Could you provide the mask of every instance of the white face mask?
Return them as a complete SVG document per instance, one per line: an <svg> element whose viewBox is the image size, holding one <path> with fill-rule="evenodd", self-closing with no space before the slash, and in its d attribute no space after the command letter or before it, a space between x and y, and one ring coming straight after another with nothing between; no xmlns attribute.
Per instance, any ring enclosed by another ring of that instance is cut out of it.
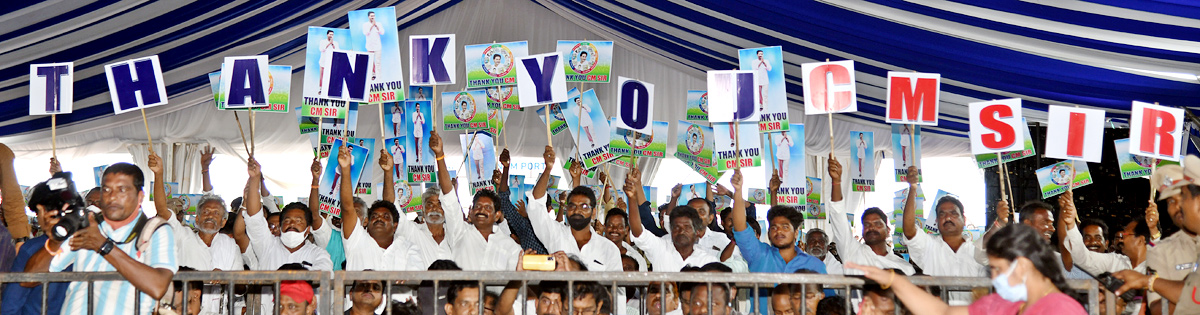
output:
<svg viewBox="0 0 1200 315"><path fill-rule="evenodd" d="M290 248L294 248L302 244L306 238L308 230L306 227L306 231L302 232L289 231L281 233L280 239L286 247Z"/></svg>

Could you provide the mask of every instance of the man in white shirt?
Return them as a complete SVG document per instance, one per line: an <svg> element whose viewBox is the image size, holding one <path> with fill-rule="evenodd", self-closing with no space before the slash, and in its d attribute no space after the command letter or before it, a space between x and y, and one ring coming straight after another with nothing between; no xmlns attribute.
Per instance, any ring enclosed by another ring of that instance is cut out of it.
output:
<svg viewBox="0 0 1200 315"><path fill-rule="evenodd" d="M334 40L334 30L329 30L326 34L326 38L320 41L319 42L320 57L319 58L320 73L319 78L317 95L324 96L323 91L323 80L326 69L330 66L332 57L333 50L338 49L338 45Z"/></svg>
<svg viewBox="0 0 1200 315"><path fill-rule="evenodd" d="M902 166L905 167L909 166L908 162L908 158L910 155L909 146L912 142L912 131L906 123L903 128L900 134L900 140L901 152L900 156L902 159Z"/></svg>
<svg viewBox="0 0 1200 315"><path fill-rule="evenodd" d="M382 47L381 37L385 32L384 28L381 23L377 22L373 11L368 11L368 21L363 23L361 27L365 36L365 47L368 53L373 55L374 62L371 69L371 80L375 80L380 70L380 59Z"/></svg>
<svg viewBox="0 0 1200 315"><path fill-rule="evenodd" d="M712 192L700 184L690 186L690 199L686 202L687 206L693 208L699 216L705 227L711 226L716 216L713 210L714 206L708 199L708 194ZM726 234L713 231L712 229L706 228L698 232L696 245L697 249L703 250L713 257L720 257L722 252L730 243L730 239ZM673 188L671 202L669 202L664 213L670 214L679 197L682 190L678 192ZM718 186L719 194L733 198L733 193L724 187ZM696 187L701 187L705 189L703 195L696 191ZM671 231L666 231L667 235Z"/></svg>
<svg viewBox="0 0 1200 315"><path fill-rule="evenodd" d="M765 60L763 51L759 49L756 53L757 58L754 62L754 75L757 87L758 87L759 105L759 110L762 111L766 100L769 82L768 72L771 70L771 65Z"/></svg>
<svg viewBox="0 0 1200 315"><path fill-rule="evenodd" d="M385 170L383 200L375 202L367 211L365 234L361 231L356 232L359 228L359 214L353 203L343 203L343 241L346 258L346 270L355 271L365 270L408 271L426 270L427 265L417 248L396 232L400 214L394 204L394 182L390 172ZM352 157L347 146L341 146L337 162L344 172L349 172L352 166ZM340 188L341 200L353 200L353 183L344 181ZM390 164L390 156L381 156L380 160L381 164Z"/></svg>
<svg viewBox="0 0 1200 315"><path fill-rule="evenodd" d="M619 250L616 245L590 228L597 200L591 189L581 186L576 187L568 194L565 215L568 226L558 223L546 208L546 193L550 175L548 170L541 174L531 193L526 212L535 233L549 252L562 251L570 255L576 255L587 265L587 269L593 271L623 271ZM618 296L613 298L615 302L615 310L624 310L626 305L624 289L618 289ZM546 165L555 165L555 153L552 147L546 146L543 156ZM640 186L637 190L642 190Z"/></svg>
<svg viewBox="0 0 1200 315"><path fill-rule="evenodd" d="M404 129L400 127L404 125L403 117L404 119L404 112L401 107L401 102L395 102L393 106L391 112L391 121L393 128L393 137L399 137L404 133Z"/></svg>
<svg viewBox="0 0 1200 315"><path fill-rule="evenodd" d="M392 167L393 176L396 178L402 178L403 175L406 174L406 170L402 169L404 164L403 164L406 159L405 144L400 142L400 138L395 138L391 146L391 157L400 157L393 162Z"/></svg>
<svg viewBox="0 0 1200 315"><path fill-rule="evenodd" d="M697 248L698 235L706 228L695 209L687 206L679 206L671 210L669 226L672 233L658 237L644 230L640 216L630 217L630 234L634 244L645 250L647 258L654 267L654 271L661 272L676 272L686 266L701 267L712 262L718 262L717 257ZM640 171L632 168L627 175L624 189L630 200L631 204L640 205L645 198L641 184Z"/></svg>
<svg viewBox="0 0 1200 315"><path fill-rule="evenodd" d="M184 228L166 204L171 194L165 193L164 165L158 155L150 153L147 164L154 176L154 194L159 197L154 201L157 214L171 225L175 234L177 261L180 266L187 266L200 271L222 270L227 271L239 271L244 270L243 254L237 242L231 237L220 232L228 217L228 213L225 202L218 196L211 194L204 194L197 203L196 232L189 227ZM202 296L203 301L201 311L206 314L218 314L223 313L221 306L228 301L223 302L225 296L222 292L223 287L219 285L204 285Z"/></svg>
<svg viewBox="0 0 1200 315"><path fill-rule="evenodd" d="M426 120L422 112L420 103L415 103L412 115L412 134L410 135L413 139L415 144L415 163L421 163L421 152L422 144L421 139L423 138Z"/></svg>
<svg viewBox="0 0 1200 315"><path fill-rule="evenodd" d="M440 188L430 187L422 193L423 211L423 223L417 223L410 220L400 219L397 228L397 233L401 235L417 246L426 265L438 260L453 260L454 258L445 226L447 219L439 199L441 193ZM452 219L461 219L457 217Z"/></svg>
<svg viewBox="0 0 1200 315"><path fill-rule="evenodd" d="M492 54L492 61L491 65L488 70L490 75L499 77L503 72L506 68L502 60L502 56L499 54Z"/></svg>
<svg viewBox="0 0 1200 315"><path fill-rule="evenodd" d="M1123 270L1131 269L1145 275L1147 271L1146 260L1147 245L1151 241L1150 230L1143 216L1136 217L1129 223L1125 225L1123 238L1117 240L1125 245L1120 253L1099 253L1089 250L1085 244L1082 235L1077 228L1075 220L1077 213L1073 200L1073 193L1068 192L1059 196L1060 212L1058 235L1061 245L1065 250L1064 256L1069 256L1074 266L1095 275L1107 272L1114 273ZM1142 306L1141 301L1127 303L1125 309L1127 313L1139 314Z"/></svg>
<svg viewBox="0 0 1200 315"><path fill-rule="evenodd" d="M441 209L450 212L444 221L445 235L453 252L455 262L464 270L508 271L515 270L521 250L520 246L509 237L499 234L494 225L503 216L498 207L501 200L493 191L485 189L479 190L473 198L468 214L470 225L460 219L462 209L459 205L459 201L445 162L442 140L438 133L431 131L429 143L431 152L436 156L438 168L438 182L442 192L438 199Z"/></svg>
<svg viewBox="0 0 1200 315"><path fill-rule="evenodd" d="M866 151L867 145L863 137L863 133L859 133L859 138L855 145L857 150L857 160L856 165L860 174L863 172L863 163L866 158Z"/></svg>
<svg viewBox="0 0 1200 315"><path fill-rule="evenodd" d="M476 135L472 135L472 140L470 144L470 155L475 167L474 170L477 176L475 181L481 181L485 180L482 170L484 157L484 141Z"/></svg>
<svg viewBox="0 0 1200 315"><path fill-rule="evenodd" d="M612 209L607 212L605 220L606 237L615 244L617 244L621 255L629 256L638 266L637 271L643 272L647 271L647 266L645 257L638 248L626 240L630 239L630 226L629 215L624 211L620 209Z"/></svg>
<svg viewBox="0 0 1200 315"><path fill-rule="evenodd" d="M788 162L792 154L791 149L794 145L794 143L790 137L788 132L782 132L775 142L776 142L776 150L775 154L778 161L778 165L776 169L782 183L785 179L785 176L788 176Z"/></svg>
<svg viewBox="0 0 1200 315"><path fill-rule="evenodd" d="M863 243L856 241L846 219L843 198L840 186L841 182L842 169L840 163L830 154L828 170L830 176L831 188L830 202L827 208L829 212L826 220L830 235L837 244L839 251L844 262L852 262L863 265L868 265L884 269L897 269L902 271L907 275L913 275L915 271L912 265L899 256L893 254L886 238L891 232L887 224L887 215L878 208L869 208L861 215Z"/></svg>
<svg viewBox="0 0 1200 315"><path fill-rule="evenodd" d="M578 122L579 127L586 137L588 142L588 146L580 146L581 153L596 147L596 145L591 130L593 123L590 106L586 105L581 101L581 97L575 97L574 102L576 107L575 111L579 115Z"/></svg>
<svg viewBox="0 0 1200 315"><path fill-rule="evenodd" d="M916 196L920 186L917 182L918 174L916 166L908 166L906 180L909 185L908 192L903 210L903 227L905 242L908 246L911 259L929 276L964 277L978 277L986 275L987 268L974 259L975 245L963 238L963 230L965 219L961 202L953 196L945 196L936 201L935 207L938 231L940 231L940 237L934 238L926 234L923 228L916 223ZM950 292L950 303L954 305L968 305L971 301L970 292Z"/></svg>
<svg viewBox="0 0 1200 315"><path fill-rule="evenodd" d="M826 266L826 272L829 274L843 274L843 267L841 262L833 255L829 253L829 240L827 234L822 230L818 228L814 228L809 230L805 238L805 252L814 257L822 261Z"/></svg>

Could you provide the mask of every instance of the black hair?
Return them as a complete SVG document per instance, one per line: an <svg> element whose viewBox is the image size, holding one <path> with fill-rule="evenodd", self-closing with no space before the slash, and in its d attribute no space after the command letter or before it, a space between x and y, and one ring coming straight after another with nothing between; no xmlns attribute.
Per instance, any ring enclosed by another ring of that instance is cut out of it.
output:
<svg viewBox="0 0 1200 315"><path fill-rule="evenodd" d="M565 300L567 297L566 282L562 281L543 281L538 284L537 290L539 296L543 294L558 294L561 299ZM566 303L570 303L570 301L563 301Z"/></svg>
<svg viewBox="0 0 1200 315"><path fill-rule="evenodd" d="M632 256L625 254L626 255L621 255L622 262L623 261L626 259L628 259L633 262L635 270L640 268L641 267L637 260L632 257Z"/></svg>
<svg viewBox="0 0 1200 315"><path fill-rule="evenodd" d="M281 216L281 212L271 212L267 213L265 218L269 220L272 217L277 217ZM230 220L231 222L233 221L231 220Z"/></svg>
<svg viewBox="0 0 1200 315"><path fill-rule="evenodd" d="M119 162L106 167L103 173L103 177L106 177L110 174L118 174L131 176L133 180L133 184L139 192L143 190L144 182L144 174L140 168L132 164L124 162Z"/></svg>
<svg viewBox="0 0 1200 315"><path fill-rule="evenodd" d="M568 260L578 265L579 267L579 271L588 271L587 265L577 256L573 254L568 254Z"/></svg>
<svg viewBox="0 0 1200 315"><path fill-rule="evenodd" d="M605 218L605 224L612 216L620 216L624 221L627 226L629 225L629 221L628 214L624 211L618 208L613 208L608 211Z"/></svg>
<svg viewBox="0 0 1200 315"><path fill-rule="evenodd" d="M747 225L754 230L755 233L761 235L761 231L762 229L760 225L757 221L751 220L747 220Z"/></svg>
<svg viewBox="0 0 1200 315"><path fill-rule="evenodd" d="M947 195L938 199L935 205L934 211L936 212L937 208L939 208L944 203L950 203L954 204L957 208L958 214L961 217L965 217L965 214L963 212L964 207L960 200L953 196Z"/></svg>
<svg viewBox="0 0 1200 315"><path fill-rule="evenodd" d="M578 300L590 295L591 295L597 304L600 305L599 314L607 314L612 313L612 299L608 290L602 285L596 282L588 281L576 282L574 285L574 298Z"/></svg>
<svg viewBox="0 0 1200 315"><path fill-rule="evenodd" d="M462 268L458 266L456 262L452 260L440 259L441 260L436 260L430 264L427 270L431 271L444 270L462 270Z"/></svg>
<svg viewBox="0 0 1200 315"><path fill-rule="evenodd" d="M711 262L700 267L700 272L716 272L731 273L734 271L730 267L722 263L718 262Z"/></svg>
<svg viewBox="0 0 1200 315"><path fill-rule="evenodd" d="M1010 224L996 231L985 245L987 256L1013 261L1019 257L1024 257L1031 261L1034 267L1044 276L1051 280L1054 285L1062 292L1071 295L1070 291L1055 253L1051 246L1043 241L1042 235L1029 225L1017 224Z"/></svg>
<svg viewBox="0 0 1200 315"><path fill-rule="evenodd" d="M400 214L394 203L383 200L378 200L371 205L367 214L369 216L371 211L379 208L383 208L388 210L391 214L393 223L398 223ZM360 220L366 220L364 218Z"/></svg>
<svg viewBox="0 0 1200 315"><path fill-rule="evenodd" d="M577 195L583 195L589 199L589 207L594 209L596 205L596 197L595 193L591 188L584 186L577 186L568 193L567 200L568 204L572 198Z"/></svg>
<svg viewBox="0 0 1200 315"><path fill-rule="evenodd" d="M187 284L189 291L197 291L203 289L203 281L187 281ZM173 292L182 292L184 284L183 281L176 280L172 281L173 285ZM185 272L198 271L191 267L187 266L178 266L178 272ZM185 299L188 297L184 296L183 298Z"/></svg>
<svg viewBox="0 0 1200 315"><path fill-rule="evenodd" d="M860 218L860 222L865 226L866 224L866 220L869 215L878 215L879 219L886 223L888 219L887 215L878 207L873 207L866 209L863 213Z"/></svg>
<svg viewBox="0 0 1200 315"><path fill-rule="evenodd" d="M1144 216L1136 216L1131 222L1135 224L1133 231L1134 236L1139 236L1144 237L1146 243L1148 244L1152 239L1152 238L1148 224L1147 224Z"/></svg>
<svg viewBox="0 0 1200 315"><path fill-rule="evenodd" d="M391 301L392 309L392 315L421 315L421 310L418 304L414 301L406 301L402 302L395 300Z"/></svg>
<svg viewBox="0 0 1200 315"><path fill-rule="evenodd" d="M765 51L761 50L757 50L756 53L756 54L758 53L762 53Z"/></svg>
<svg viewBox="0 0 1200 315"><path fill-rule="evenodd" d="M1018 222L1032 221L1034 215L1039 209L1043 209L1052 214L1055 210L1053 206L1048 203L1038 200L1033 200L1025 203L1019 208L1018 213L1020 217Z"/></svg>
<svg viewBox="0 0 1200 315"><path fill-rule="evenodd" d="M476 192L472 200L472 204L478 202L480 198L490 198L493 202L493 206L495 209L499 209L501 201L500 197L493 191L489 189L481 189Z"/></svg>
<svg viewBox="0 0 1200 315"><path fill-rule="evenodd" d="M683 205L685 206L678 206L672 209L669 215L672 221L676 218L687 218L692 221L692 225L695 231L701 231L704 227L703 221L700 218L696 210L689 206ZM668 222L667 224L673 228L673 224Z"/></svg>
<svg viewBox="0 0 1200 315"><path fill-rule="evenodd" d="M792 224L793 228L800 228L804 222L804 218L802 214L796 211L794 207L782 205L778 205L770 208L767 213L768 224L771 222L777 217L781 216L787 218L790 224Z"/></svg>
<svg viewBox="0 0 1200 315"><path fill-rule="evenodd" d="M716 206L714 202L704 198L696 197L698 198L693 198L689 200L686 204L690 205L692 201L698 201L696 200L703 201L707 206L708 204L709 211L708 209L709 215L710 215L714 214ZM698 214L699 213L700 209L697 209Z"/></svg>
<svg viewBox="0 0 1200 315"><path fill-rule="evenodd" d="M1191 184L1187 184L1183 187L1186 188L1192 196L1193 198L1196 197L1200 196L1200 185Z"/></svg>
<svg viewBox="0 0 1200 315"><path fill-rule="evenodd" d="M845 307L846 303L843 297L836 295L831 295L819 300L815 315L841 315L846 313L846 309Z"/></svg>
<svg viewBox="0 0 1200 315"><path fill-rule="evenodd" d="M448 288L446 295L446 304L455 304L458 297L464 289L473 288L479 288L479 283L475 281L452 281Z"/></svg>
<svg viewBox="0 0 1200 315"><path fill-rule="evenodd" d="M293 202L284 206L283 209L279 212L281 215L289 210L296 209L302 210L307 224L311 225L313 221L313 215L311 209L305 204L298 202Z"/></svg>
<svg viewBox="0 0 1200 315"><path fill-rule="evenodd" d="M1079 229L1082 233L1082 230L1089 226L1098 226L1101 230L1101 235L1106 238L1109 238L1108 233L1111 232L1109 227L1104 221L1094 218L1085 218L1079 225Z"/></svg>
<svg viewBox="0 0 1200 315"><path fill-rule="evenodd" d="M493 56L493 58L500 57L502 56L499 54L493 54L492 58Z"/></svg>

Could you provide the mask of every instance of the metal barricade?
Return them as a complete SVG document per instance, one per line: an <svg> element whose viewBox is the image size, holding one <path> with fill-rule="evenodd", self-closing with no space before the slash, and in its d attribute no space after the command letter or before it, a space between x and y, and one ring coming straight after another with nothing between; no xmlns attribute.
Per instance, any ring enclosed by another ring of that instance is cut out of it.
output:
<svg viewBox="0 0 1200 315"><path fill-rule="evenodd" d="M511 282L520 284L519 298L525 299L528 285L545 281L559 281L566 284L565 304L569 313L574 313L575 284L581 282L595 282L608 288L612 302L620 298L619 291L627 289L642 289L640 313L647 313L646 297L651 285L657 286L660 292L667 292L667 283L690 283L707 286L709 314L713 307L713 286L727 284L739 290L750 290L752 305L757 305L758 314L764 314L770 306L759 304L763 289L770 289L779 284L817 284L842 293L847 315L853 309L849 292L859 290L870 282L855 276L811 274L727 273L561 272L509 271L226 271L177 272L173 280L182 282L184 295L182 309L187 310L189 282L196 281L224 286L224 293L229 301L227 312L237 315L232 304L235 285L270 285L274 287L275 313L280 311L279 285L283 281L295 280L308 281L317 285L317 308L321 314L339 313L346 309L346 287L359 280L382 281L386 313L391 313L391 298L396 285L413 286L425 280L432 284L435 294L435 301L419 301L419 303L436 303L438 288L457 281L472 281L479 287L479 310L484 310L484 289L489 286L504 286ZM18 282L36 282L42 284L42 309L45 313L47 283L84 281L88 283L88 308L93 309L92 284L97 281L124 281L123 277L115 272L61 272L57 273L0 273L0 284ZM991 288L991 279L982 277L974 278L917 276L908 278L913 284L928 288L939 287L942 292L942 299L947 301L948 291L968 291L974 288ZM1068 280L1070 288L1088 296L1086 305L1092 314L1098 314L1098 282L1087 280ZM1107 306L1111 311L1115 297L1109 293ZM666 303L660 303L660 312L666 314ZM807 306L802 304L795 306L802 314ZM520 314L525 314L525 303L522 299ZM801 285L801 296L805 296L807 288ZM613 313L617 314L623 311L614 308ZM900 308L896 307L896 314L900 314Z"/></svg>

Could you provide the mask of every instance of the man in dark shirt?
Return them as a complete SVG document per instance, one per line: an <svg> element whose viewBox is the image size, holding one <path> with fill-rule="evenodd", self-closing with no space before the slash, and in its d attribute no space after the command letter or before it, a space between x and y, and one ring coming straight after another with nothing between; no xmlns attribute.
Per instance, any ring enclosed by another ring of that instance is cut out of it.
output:
<svg viewBox="0 0 1200 315"><path fill-rule="evenodd" d="M42 314L42 285L38 283L5 283L0 306L0 314ZM44 205L50 196L48 185L44 182L34 186L31 192L29 203L36 211L40 230L49 231L58 221L60 211L47 209ZM29 262L34 253L42 250L48 240L48 236L44 234L27 241L22 245L11 268L3 270L16 273L25 272L28 266L39 262ZM61 309L69 283L65 282L49 283L45 314L59 314ZM49 260L40 262L48 266ZM63 271L72 271L71 267Z"/></svg>

